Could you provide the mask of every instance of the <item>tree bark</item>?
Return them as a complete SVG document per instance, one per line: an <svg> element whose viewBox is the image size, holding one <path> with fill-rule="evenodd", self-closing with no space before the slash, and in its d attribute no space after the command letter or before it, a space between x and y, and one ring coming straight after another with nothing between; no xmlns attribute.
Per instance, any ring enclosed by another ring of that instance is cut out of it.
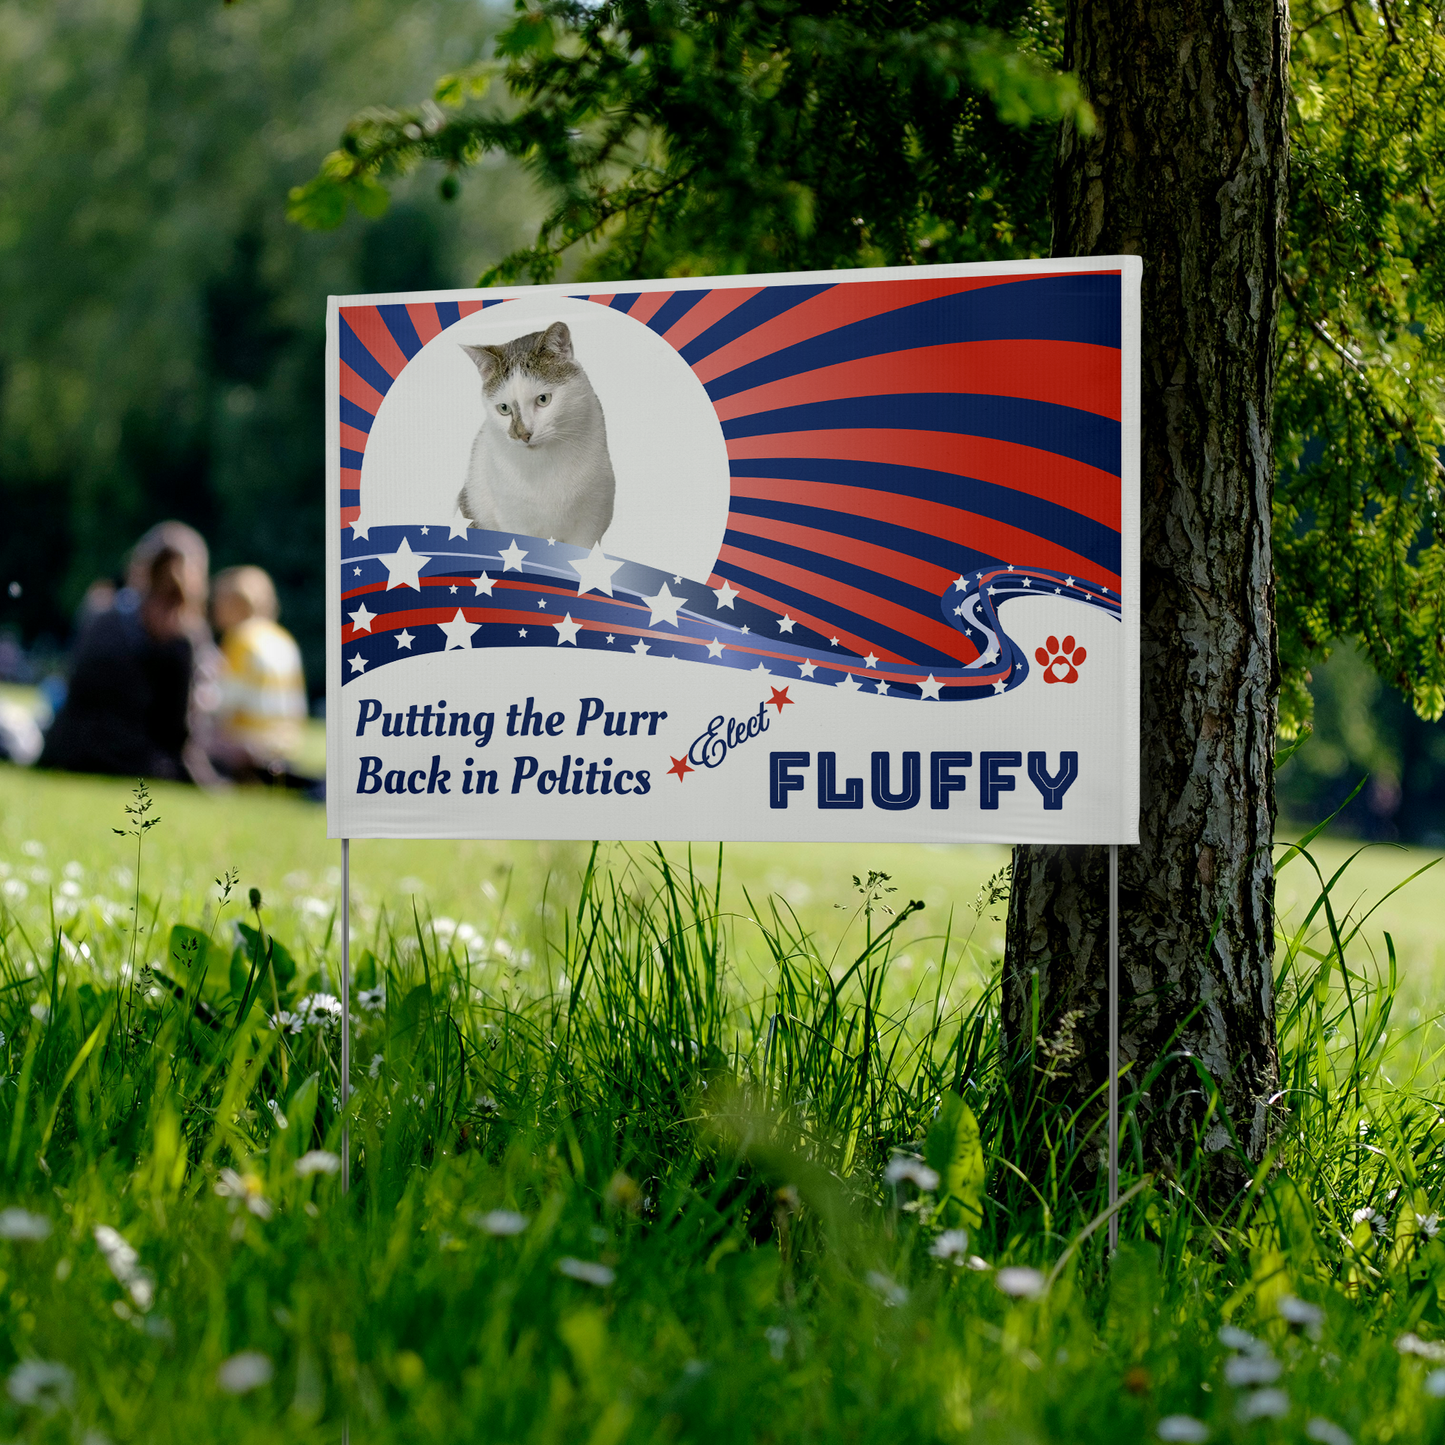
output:
<svg viewBox="0 0 1445 1445"><path fill-rule="evenodd" d="M1063 128L1054 181L1054 254L1135 254L1142 257L1141 813L1139 846L1120 848L1121 1057L1130 1068L1121 1096L1163 1066L1136 1106L1147 1158L1204 1157L1211 1166L1232 1156L1232 1142L1195 1063L1209 1071L1244 1153L1259 1160L1270 1132L1268 1099L1279 1085L1272 990L1274 743L1278 685L1271 550L1273 354L1287 162L1288 0L1068 0L1068 65L1077 72L1099 122L1091 137ZM1107 851L1102 848L1017 848L1005 957L1004 1026L1018 1086L1076 1106L1106 1082Z"/></svg>

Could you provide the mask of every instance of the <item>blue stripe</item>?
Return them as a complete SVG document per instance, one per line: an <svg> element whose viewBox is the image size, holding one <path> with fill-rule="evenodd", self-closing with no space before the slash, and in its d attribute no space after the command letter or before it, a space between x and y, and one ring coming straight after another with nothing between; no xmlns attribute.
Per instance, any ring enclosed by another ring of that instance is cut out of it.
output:
<svg viewBox="0 0 1445 1445"><path fill-rule="evenodd" d="M829 400L757 413L723 422L722 431L727 439L806 431L865 428L949 433L994 439L1051 452L1117 476L1121 474L1121 423L1086 411L1028 399L972 394L913 394Z"/></svg>
<svg viewBox="0 0 1445 1445"><path fill-rule="evenodd" d="M383 396L388 391L393 379L365 347L346 320L342 317L340 331L340 358L358 375Z"/></svg>
<svg viewBox="0 0 1445 1445"><path fill-rule="evenodd" d="M450 301L434 303L439 322L444 330L460 321L460 311L458 303Z"/></svg>
<svg viewBox="0 0 1445 1445"><path fill-rule="evenodd" d="M757 477L803 480L853 486L907 498L912 497L958 508L1011 526L1077 553L1116 576L1121 568L1121 536L1112 529L1061 506L1003 486L956 474L892 464L826 459L784 458L739 460L730 464L735 474ZM1027 555L1001 559L1018 565L1031 562ZM900 514L906 510L906 503L900 501Z"/></svg>
<svg viewBox="0 0 1445 1445"><path fill-rule="evenodd" d="M340 400L340 421L357 429L368 433L375 419L373 414L343 396Z"/></svg>
<svg viewBox="0 0 1445 1445"><path fill-rule="evenodd" d="M851 635L895 654L918 666L957 668L959 659L920 643L916 638L898 633L870 618L863 617L812 593L781 583L765 574L756 573L730 562L718 561L715 572L730 582L761 592L790 608L795 607ZM812 554L796 553L797 566L809 566L815 559ZM829 661L829 666L859 671L858 664L849 665L841 661ZM754 544L764 539L748 538L748 550L761 554L764 549ZM960 652L968 642L960 633Z"/></svg>
<svg viewBox="0 0 1445 1445"><path fill-rule="evenodd" d="M793 285L769 286L709 327L679 351L681 355L691 366L730 342L832 287L831 283L811 286Z"/></svg>
<svg viewBox="0 0 1445 1445"><path fill-rule="evenodd" d="M714 401L756 386L850 360L886 356L914 348L970 341L1031 339L1071 341L1119 348L1121 341L1120 278L1116 274L1055 277L1001 284L920 302L850 324L774 352L714 380L706 389Z"/></svg>
<svg viewBox="0 0 1445 1445"><path fill-rule="evenodd" d="M400 304L378 305L377 310L388 330L408 361L423 347L405 305Z"/></svg>
<svg viewBox="0 0 1445 1445"><path fill-rule="evenodd" d="M616 309L624 312L628 311L642 293L623 293L614 296L610 304L610 309Z"/></svg>
<svg viewBox="0 0 1445 1445"><path fill-rule="evenodd" d="M348 449L343 447L340 451L340 460L343 467L359 470L362 466L363 456L362 452Z"/></svg>
<svg viewBox="0 0 1445 1445"><path fill-rule="evenodd" d="M707 290L676 291L657 311L647 325L661 336L711 292Z"/></svg>
<svg viewBox="0 0 1445 1445"><path fill-rule="evenodd" d="M360 492L359 488L339 488L340 506L345 507L359 505Z"/></svg>

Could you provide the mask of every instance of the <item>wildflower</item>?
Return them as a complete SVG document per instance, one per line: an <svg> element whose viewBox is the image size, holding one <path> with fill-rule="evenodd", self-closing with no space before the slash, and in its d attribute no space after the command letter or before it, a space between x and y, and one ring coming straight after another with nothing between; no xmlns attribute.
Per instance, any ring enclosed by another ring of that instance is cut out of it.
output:
<svg viewBox="0 0 1445 1445"><path fill-rule="evenodd" d="M1371 1206L1365 1206L1354 1211L1352 1217L1352 1222L1357 1225L1361 1223L1368 1223L1372 1231L1377 1235L1386 1235L1389 1230L1388 1220Z"/></svg>
<svg viewBox="0 0 1445 1445"><path fill-rule="evenodd" d="M379 1077L384 1061L384 1055L381 1053L375 1053L372 1058L368 1070L369 1077L374 1080Z"/></svg>
<svg viewBox="0 0 1445 1445"><path fill-rule="evenodd" d="M360 990L357 997L362 1008L369 1012L379 1012L384 1010L386 1006L386 992L385 985L381 984L373 988Z"/></svg>
<svg viewBox="0 0 1445 1445"><path fill-rule="evenodd" d="M962 1264L967 1251L968 1239L967 1231L962 1229L945 1230L936 1238L930 1248L930 1255L937 1259Z"/></svg>
<svg viewBox="0 0 1445 1445"><path fill-rule="evenodd" d="M301 1033L304 1026L304 1020L299 1014L288 1011L282 1009L273 1020L273 1025L278 1031L288 1034L295 1035Z"/></svg>
<svg viewBox="0 0 1445 1445"><path fill-rule="evenodd" d="M154 1283L149 1274L139 1267L139 1257L135 1249L118 1231L108 1225L96 1224L93 1230L95 1241L117 1281L127 1289L138 1308L144 1312L150 1309L154 1296Z"/></svg>
<svg viewBox="0 0 1445 1445"><path fill-rule="evenodd" d="M1004 1293L1017 1298L1036 1298L1044 1292L1046 1285L1045 1277L1038 1271L1028 1267L1012 1266L998 1270L995 1279L996 1287Z"/></svg>
<svg viewBox="0 0 1445 1445"><path fill-rule="evenodd" d="M233 1213L239 1203L243 1203L248 1211L262 1220L271 1219L273 1212L271 1204L264 1198L262 1182L256 1174L250 1172L244 1176L229 1168L223 1168L214 1189L217 1195L231 1199Z"/></svg>
<svg viewBox="0 0 1445 1445"><path fill-rule="evenodd" d="M615 1279L615 1271L603 1264L580 1260L566 1255L558 1260L556 1266L557 1270L568 1277L601 1288L611 1285Z"/></svg>
<svg viewBox="0 0 1445 1445"><path fill-rule="evenodd" d="M887 1184L896 1186L901 1180L907 1180L915 1185L921 1191L930 1192L936 1189L939 1183L939 1175L920 1160L908 1155L896 1154L890 1161L885 1171L884 1179Z"/></svg>
<svg viewBox="0 0 1445 1445"><path fill-rule="evenodd" d="M1432 1239L1438 1235L1440 1227L1440 1217L1438 1213L1433 1212L1426 1215L1416 1213L1415 1217L1419 1232Z"/></svg>
<svg viewBox="0 0 1445 1445"><path fill-rule="evenodd" d="M780 1326L770 1326L764 1332L769 1345L769 1351L773 1360L779 1362L783 1360L786 1348L790 1338L788 1329Z"/></svg>
<svg viewBox="0 0 1445 1445"><path fill-rule="evenodd" d="M1323 1445L1353 1445L1352 1437L1341 1427L1333 1422L1322 1417L1313 1417L1304 1428L1306 1437Z"/></svg>
<svg viewBox="0 0 1445 1445"><path fill-rule="evenodd" d="M497 1100L489 1094L483 1094L476 1098L474 1107L476 1111L485 1115L492 1115L500 1112L500 1106Z"/></svg>
<svg viewBox="0 0 1445 1445"><path fill-rule="evenodd" d="M1209 1438L1210 1430L1202 1421L1187 1415L1177 1414L1164 1417L1157 1423L1156 1434L1160 1440L1171 1442L1186 1442L1186 1445L1200 1445Z"/></svg>
<svg viewBox="0 0 1445 1445"><path fill-rule="evenodd" d="M227 1359L219 1368L217 1375L217 1384L223 1390L232 1394L239 1395L269 1383L275 1373L270 1357L258 1351L243 1351Z"/></svg>
<svg viewBox="0 0 1445 1445"><path fill-rule="evenodd" d="M485 1213L476 1213L468 1217L469 1221L484 1232L499 1237L511 1236L521 1233L527 1226L529 1222L526 1217L514 1211L506 1210L493 1210Z"/></svg>
<svg viewBox="0 0 1445 1445"><path fill-rule="evenodd" d="M1431 1363L1440 1364L1445 1363L1445 1344L1434 1341L1425 1341L1410 1331L1398 1337L1396 1341L1396 1348L1399 1353L1414 1355Z"/></svg>
<svg viewBox="0 0 1445 1445"><path fill-rule="evenodd" d="M1273 1356L1266 1354L1236 1355L1226 1362L1224 1372L1226 1383L1236 1387L1270 1384L1278 1378L1283 1368Z"/></svg>
<svg viewBox="0 0 1445 1445"><path fill-rule="evenodd" d="M299 1176L306 1177L316 1173L337 1174L341 1167L341 1159L337 1154L324 1150L310 1150L295 1161L295 1171Z"/></svg>
<svg viewBox="0 0 1445 1445"><path fill-rule="evenodd" d="M1237 1412L1239 1419L1244 1422L1262 1418L1280 1418L1287 1414L1290 1408L1289 1396L1282 1390L1277 1388L1266 1388L1257 1390L1246 1396L1240 1402Z"/></svg>
<svg viewBox="0 0 1445 1445"><path fill-rule="evenodd" d="M609 1208L616 1209L620 1208L635 1213L641 1208L642 1194L637 1184L624 1172L618 1171L611 1178L604 1193L604 1201Z"/></svg>
<svg viewBox="0 0 1445 1445"><path fill-rule="evenodd" d="M7 1379L7 1390L10 1397L18 1406L38 1406L47 1414L61 1406L69 1406L73 1396L74 1376L68 1368L56 1362L37 1360L25 1360L16 1365Z"/></svg>
<svg viewBox="0 0 1445 1445"><path fill-rule="evenodd" d="M307 1027L333 1028L339 1025L343 1009L340 1000L330 993L315 993L303 997L297 1004L297 1009Z"/></svg>
<svg viewBox="0 0 1445 1445"><path fill-rule="evenodd" d="M1232 1350L1253 1354L1267 1353L1265 1346L1250 1333L1231 1325L1224 1325L1218 1332L1219 1341Z"/></svg>
<svg viewBox="0 0 1445 1445"><path fill-rule="evenodd" d="M51 1223L44 1217L30 1213L22 1208L12 1207L0 1211L0 1238L19 1240L43 1240L51 1233Z"/></svg>
<svg viewBox="0 0 1445 1445"><path fill-rule="evenodd" d="M899 1307L907 1303L909 1291L885 1274L876 1270L867 1272L866 1281L871 1288L876 1291L889 1307Z"/></svg>
<svg viewBox="0 0 1445 1445"><path fill-rule="evenodd" d="M1303 1327L1308 1330L1313 1338L1318 1338L1325 1317L1324 1312L1320 1307L1287 1294L1278 1301L1278 1312L1289 1324Z"/></svg>

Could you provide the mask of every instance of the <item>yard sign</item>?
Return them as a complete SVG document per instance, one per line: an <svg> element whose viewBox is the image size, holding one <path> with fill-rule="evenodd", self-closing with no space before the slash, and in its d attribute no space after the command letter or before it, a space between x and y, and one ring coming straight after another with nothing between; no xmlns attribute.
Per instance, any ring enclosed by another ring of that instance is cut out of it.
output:
<svg viewBox="0 0 1445 1445"><path fill-rule="evenodd" d="M399 837L1136 842L1138 784L1138 387L1140 262L1121 257L333 298L328 315L328 822L332 837Z"/></svg>

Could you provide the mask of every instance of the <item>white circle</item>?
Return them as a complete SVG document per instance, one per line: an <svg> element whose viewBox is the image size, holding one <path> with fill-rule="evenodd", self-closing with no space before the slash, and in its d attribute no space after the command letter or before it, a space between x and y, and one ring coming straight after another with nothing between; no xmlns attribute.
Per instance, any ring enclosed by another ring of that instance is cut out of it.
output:
<svg viewBox="0 0 1445 1445"><path fill-rule="evenodd" d="M730 470L721 426L704 387L681 356L658 334L623 313L597 303L552 295L517 298L466 317L428 342L403 369L381 402L366 445L360 483L360 520L364 526L446 524L454 513L482 412L481 385L475 365L461 349L462 344L499 344L561 320L571 329L575 354L602 404L616 483L614 517L601 543L609 555L697 580L710 577L719 554L730 504Z"/></svg>

